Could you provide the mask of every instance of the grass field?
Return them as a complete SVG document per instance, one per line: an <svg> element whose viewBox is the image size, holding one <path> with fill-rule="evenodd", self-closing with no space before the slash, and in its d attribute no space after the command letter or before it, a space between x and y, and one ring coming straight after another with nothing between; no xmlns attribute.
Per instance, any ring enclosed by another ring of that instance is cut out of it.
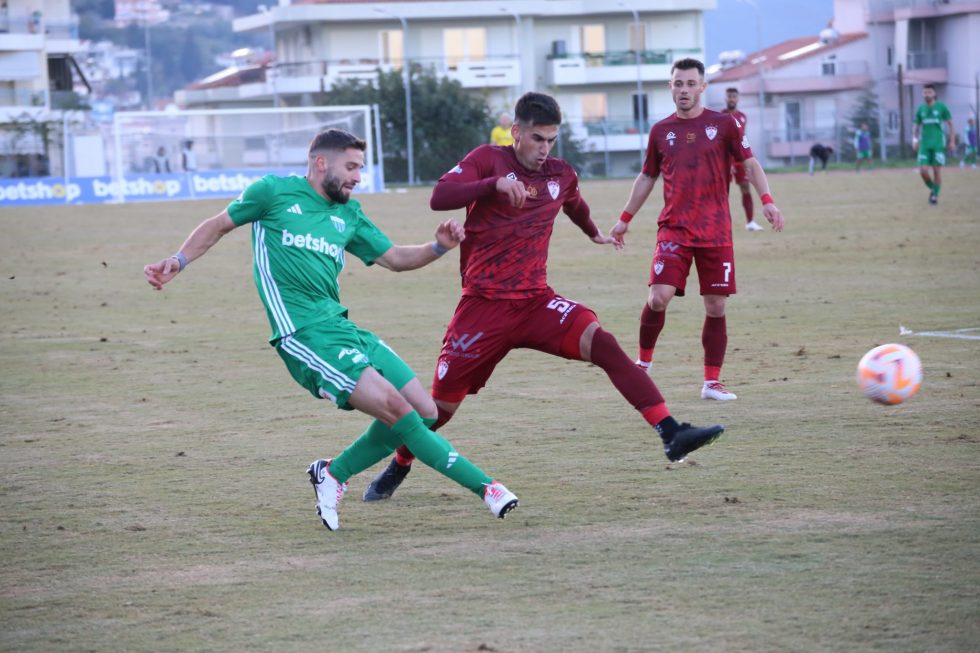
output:
<svg viewBox="0 0 980 653"><path fill-rule="evenodd" d="M141 266L173 251L200 220L220 210L222 202L0 210L0 549L0 651L494 651L498 652L785 651L978 651L980 643L980 340L899 336L899 324L919 332L980 327L980 174L949 169L939 207L927 206L925 189L911 170L772 176L772 187L789 224L783 234L745 232L733 202L739 294L729 302L729 350L723 374L739 401L724 404L700 401L702 305L696 294L672 303L652 371L675 415L684 420L727 424L723 438L682 465L667 466L656 436L616 393L598 368L520 350L505 360L480 396L469 399L444 433L458 449L520 494L521 508L501 522L469 493L422 466L390 502L365 505L359 496L379 466L353 479L336 534L320 526L305 469L313 458L337 454L367 425L367 418L315 401L292 381L267 340L268 325L251 280L247 229L234 232L160 294L145 285ZM352 261L342 280L353 320L380 333L427 381L459 290L454 254L422 271L397 275ZM564 295L592 306L632 356L659 206L659 187L619 253L593 245L563 218L551 243L550 282ZM910 344L924 361L925 381L919 396L896 408L873 405L855 390L854 365L871 346L894 341ZM399 243L423 242L441 217L427 209L428 189L362 198L368 214ZM584 191L603 229L620 212L629 181L584 183Z"/></svg>

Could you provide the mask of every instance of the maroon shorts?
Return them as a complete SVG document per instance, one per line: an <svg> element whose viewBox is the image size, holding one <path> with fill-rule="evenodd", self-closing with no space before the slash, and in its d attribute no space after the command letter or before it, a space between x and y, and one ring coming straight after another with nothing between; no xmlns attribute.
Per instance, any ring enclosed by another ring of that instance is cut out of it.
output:
<svg viewBox="0 0 980 653"><path fill-rule="evenodd" d="M735 182L741 185L742 184L748 182L747 172L744 164L740 162L737 162L732 164L732 173L734 177Z"/></svg>
<svg viewBox="0 0 980 653"><path fill-rule="evenodd" d="M668 242L658 242L651 269L649 284L662 284L676 287L678 296L684 296L687 278L689 274L692 261L696 263L700 285L700 295L731 295L736 293L736 287L733 246L709 247L690 247Z"/></svg>
<svg viewBox="0 0 980 653"><path fill-rule="evenodd" d="M598 318L590 308L559 296L552 291L546 295L525 299L487 299L475 296L463 296L447 329L432 384L432 396L440 401L459 402L469 394L476 394L486 383L496 366L512 349L528 348L574 360L581 359L579 340L584 329Z"/></svg>

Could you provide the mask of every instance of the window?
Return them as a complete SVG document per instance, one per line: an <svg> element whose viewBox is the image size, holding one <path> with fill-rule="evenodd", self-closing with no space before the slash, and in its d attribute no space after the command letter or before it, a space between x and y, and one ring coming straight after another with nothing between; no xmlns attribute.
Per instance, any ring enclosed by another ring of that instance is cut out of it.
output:
<svg viewBox="0 0 980 653"><path fill-rule="evenodd" d="M453 68L463 61L483 61L486 57L486 28L454 28L444 30L444 50L447 66Z"/></svg>
<svg viewBox="0 0 980 653"><path fill-rule="evenodd" d="M601 24L581 25L580 32L581 51L586 54L603 54L605 51L605 41L604 26Z"/></svg>
<svg viewBox="0 0 980 653"><path fill-rule="evenodd" d="M596 93L594 94L585 94L581 96L582 117L584 122L593 122L605 120L608 114L606 93Z"/></svg>
<svg viewBox="0 0 980 653"><path fill-rule="evenodd" d="M897 111L892 110L888 112L887 121L887 130L890 132L899 132L899 116Z"/></svg>
<svg viewBox="0 0 980 653"><path fill-rule="evenodd" d="M632 99L633 119L635 121L639 120L646 126L648 119L648 98L647 94L638 95L637 93L632 93Z"/></svg>
<svg viewBox="0 0 980 653"><path fill-rule="evenodd" d="M801 105L799 101L794 101L784 103L786 135L786 141L794 141L799 140L801 124Z"/></svg>
<svg viewBox="0 0 980 653"><path fill-rule="evenodd" d="M382 64L401 64L404 57L404 44L403 40L404 36L402 30L388 30L379 32L380 48L380 60Z"/></svg>
<svg viewBox="0 0 980 653"><path fill-rule="evenodd" d="M641 51L646 50L646 23L631 23L629 24L628 35L628 39L629 49L633 51L639 50Z"/></svg>
<svg viewBox="0 0 980 653"><path fill-rule="evenodd" d="M831 76L836 75L836 55L831 55L826 57L821 64L821 74L825 76Z"/></svg>

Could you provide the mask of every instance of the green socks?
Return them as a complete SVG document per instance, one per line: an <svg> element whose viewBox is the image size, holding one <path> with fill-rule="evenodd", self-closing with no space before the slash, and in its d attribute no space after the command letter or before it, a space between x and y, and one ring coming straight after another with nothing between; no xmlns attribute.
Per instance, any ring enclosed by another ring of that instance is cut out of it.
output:
<svg viewBox="0 0 980 653"><path fill-rule="evenodd" d="M388 456L401 444L406 444L420 461L470 490L482 499L485 485L491 484L492 479L481 470L455 451L450 443L427 427L436 420L423 420L416 411L411 411L390 428L376 419L364 433L330 463L330 473L340 484Z"/></svg>

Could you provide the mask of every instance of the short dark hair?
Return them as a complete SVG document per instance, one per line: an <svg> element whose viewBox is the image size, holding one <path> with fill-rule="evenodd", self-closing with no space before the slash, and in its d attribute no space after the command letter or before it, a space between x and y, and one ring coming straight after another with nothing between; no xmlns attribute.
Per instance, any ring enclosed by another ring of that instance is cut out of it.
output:
<svg viewBox="0 0 980 653"><path fill-rule="evenodd" d="M519 98L515 107L515 119L522 126L527 127L535 125L560 125L562 121L562 116L560 108L556 100L552 97L543 93L529 92Z"/></svg>
<svg viewBox="0 0 980 653"><path fill-rule="evenodd" d="M925 89L927 88L931 89L935 91L936 89L935 84L931 83L926 83L928 84L924 84L923 88Z"/></svg>
<svg viewBox="0 0 980 653"><path fill-rule="evenodd" d="M671 71L671 76L675 70L684 70L697 69L701 77L703 77L705 71L704 64L699 60L692 58L684 58L674 62Z"/></svg>
<svg viewBox="0 0 980 653"><path fill-rule="evenodd" d="M728 87L725 92L728 93L732 93L739 94L739 90L737 88L733 87Z"/></svg>
<svg viewBox="0 0 980 653"><path fill-rule="evenodd" d="M317 134L312 140L309 147L308 154L312 157L315 152L324 150L333 151L343 151L352 148L366 151L366 142L354 135L346 131L339 129L331 128Z"/></svg>

